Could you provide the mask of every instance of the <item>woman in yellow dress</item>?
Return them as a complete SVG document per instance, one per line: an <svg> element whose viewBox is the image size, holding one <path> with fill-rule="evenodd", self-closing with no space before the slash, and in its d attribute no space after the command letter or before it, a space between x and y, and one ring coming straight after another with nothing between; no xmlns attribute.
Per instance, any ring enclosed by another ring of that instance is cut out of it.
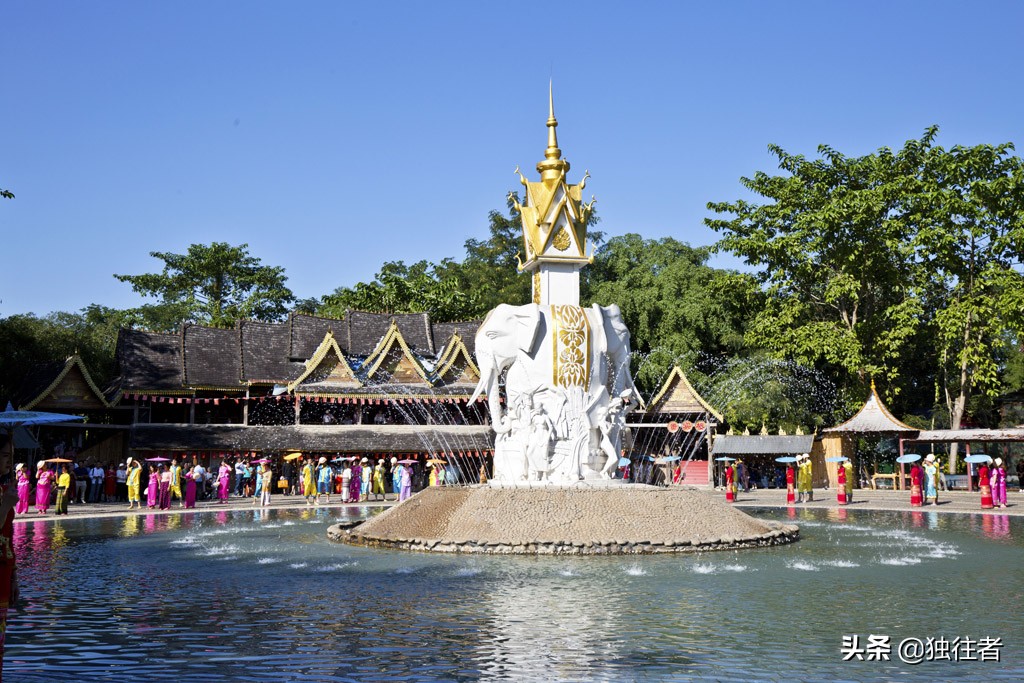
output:
<svg viewBox="0 0 1024 683"><path fill-rule="evenodd" d="M57 479L57 487L56 510L55 514L60 515L64 515L68 514L68 504L69 492L71 485L71 479L67 465L62 465L60 474Z"/></svg>
<svg viewBox="0 0 1024 683"><path fill-rule="evenodd" d="M313 467L310 460L306 460L303 466L301 474L303 494L307 501L307 505L311 505L316 495L316 490L313 473Z"/></svg>
<svg viewBox="0 0 1024 683"><path fill-rule="evenodd" d="M141 468L139 462L128 458L128 465L129 468L126 481L128 492L129 509L137 508L141 509L140 485L141 483Z"/></svg>

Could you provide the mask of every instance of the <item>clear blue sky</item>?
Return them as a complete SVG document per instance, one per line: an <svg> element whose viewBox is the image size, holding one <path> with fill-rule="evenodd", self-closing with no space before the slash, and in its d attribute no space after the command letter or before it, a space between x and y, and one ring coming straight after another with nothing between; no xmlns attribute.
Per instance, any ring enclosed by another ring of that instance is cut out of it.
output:
<svg viewBox="0 0 1024 683"><path fill-rule="evenodd" d="M717 236L702 225L708 201L741 197L740 176L776 168L765 148L770 142L812 157L821 142L850 155L901 144L935 123L941 127L939 145L1020 142L1024 116L1022 86L1024 4L1006 2L606 2L571 3L90 1L7 0L0 21L0 185L18 198L0 202L3 263L0 269L0 315L79 309L91 303L127 308L143 301L111 275L159 270L149 251L183 252L193 242L245 243L265 263L284 267L296 296L318 296L372 277L385 260L462 258L465 239L486 237L487 211L504 208L516 164L531 174L545 147L548 78L553 76L560 145L572 165L571 180L589 169L603 231L710 244Z"/></svg>

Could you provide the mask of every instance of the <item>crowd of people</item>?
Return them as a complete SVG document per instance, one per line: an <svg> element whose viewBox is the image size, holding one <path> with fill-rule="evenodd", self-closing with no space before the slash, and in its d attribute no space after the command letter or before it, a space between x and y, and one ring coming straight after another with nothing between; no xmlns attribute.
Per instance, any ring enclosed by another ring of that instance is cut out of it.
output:
<svg viewBox="0 0 1024 683"><path fill-rule="evenodd" d="M18 498L14 510L16 514L47 514L52 506L56 515L67 514L68 504L127 503L128 509L146 509L193 508L197 501L211 499L225 504L231 497L251 499L252 505L270 505L272 493L304 496L310 505L331 502L331 495L339 496L342 503L371 501L402 500L425 487L466 482L462 469L455 464L438 459L411 458L407 459L355 457L299 455L295 457L256 458L243 456L222 459L219 466L207 468L200 462L188 463L157 456L144 462L132 457L117 465L74 463L57 463L40 460L33 468L21 462L15 466L14 477Z"/></svg>

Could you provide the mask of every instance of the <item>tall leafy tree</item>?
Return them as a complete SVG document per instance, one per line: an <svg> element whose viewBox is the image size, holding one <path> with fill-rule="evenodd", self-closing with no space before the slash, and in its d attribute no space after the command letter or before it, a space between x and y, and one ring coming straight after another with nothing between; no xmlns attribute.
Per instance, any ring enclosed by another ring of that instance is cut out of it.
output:
<svg viewBox="0 0 1024 683"><path fill-rule="evenodd" d="M671 238L646 240L636 233L612 238L596 252L583 293L583 303L618 304L631 334L633 348L637 355L634 369L643 388L651 392L671 366L679 363L685 370L691 370L699 359L722 358L743 350L745 326L753 310L759 307L761 299L756 280L748 275L715 269L707 265L709 249L695 248Z"/></svg>
<svg viewBox="0 0 1024 683"><path fill-rule="evenodd" d="M888 378L895 385L912 339L921 327L923 267L915 252L915 226L905 200L916 188L917 176L937 130L930 127L919 140L909 140L899 152L886 148L861 157L848 157L825 145L818 147L818 160L792 154L775 145L769 147L784 174L772 175L762 172L740 180L745 188L766 201L710 202L708 208L727 217L706 219L708 225L723 235L715 249L734 252L755 268L768 299L747 330L747 342L777 356L830 366L862 386L871 375Z"/></svg>
<svg viewBox="0 0 1024 683"><path fill-rule="evenodd" d="M138 275L114 275L119 281L131 283L133 290L144 296L159 298L164 305L179 307L186 319L218 326L231 326L237 319L278 320L285 316L295 297L285 284L287 279L281 267L263 265L260 259L249 254L247 243L236 247L219 241L209 245L193 244L184 255L167 252L151 252L151 256L164 262L163 272Z"/></svg>
<svg viewBox="0 0 1024 683"><path fill-rule="evenodd" d="M919 189L911 203L919 227L915 242L935 292L934 340L938 353L937 397L945 403L952 429L961 427L973 396L990 399L1000 391L1003 359L1024 333L1024 275L1020 274L1024 249L1024 162L1013 154L1012 143L999 145L956 146L948 150L936 146L928 150L920 177ZM951 461L955 467L956 449L952 450Z"/></svg>

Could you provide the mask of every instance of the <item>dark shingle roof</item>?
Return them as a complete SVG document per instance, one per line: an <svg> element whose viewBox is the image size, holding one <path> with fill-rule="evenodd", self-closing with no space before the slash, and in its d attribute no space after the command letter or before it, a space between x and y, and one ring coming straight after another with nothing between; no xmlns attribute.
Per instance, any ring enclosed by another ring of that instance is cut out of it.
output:
<svg viewBox="0 0 1024 683"><path fill-rule="evenodd" d="M240 323L242 347L242 362L243 380L248 381L270 381L286 383L296 378L303 368L303 364L289 361L291 327L286 323L272 323L252 321L245 321Z"/></svg>
<svg viewBox="0 0 1024 683"><path fill-rule="evenodd" d="M344 336L341 331L345 329L346 322L342 320L314 316L302 314L291 314L288 324L290 329L290 343L288 355L291 360L304 360L312 356L324 338L328 331L333 331L344 351L346 351Z"/></svg>
<svg viewBox="0 0 1024 683"><path fill-rule="evenodd" d="M156 333L125 329L120 329L118 338L116 355L124 389L180 389L183 384L181 345L181 335Z"/></svg>
<svg viewBox="0 0 1024 683"><path fill-rule="evenodd" d="M439 353L447 343L454 332L458 332L471 355L475 356L475 336L482 321L436 323L432 323L432 329L433 337L435 344L435 348Z"/></svg>
<svg viewBox="0 0 1024 683"><path fill-rule="evenodd" d="M185 324L182 331L184 342L184 382L191 386L233 387L241 384L241 348L238 329L222 329L190 324Z"/></svg>
<svg viewBox="0 0 1024 683"><path fill-rule="evenodd" d="M388 330L392 316L384 314L372 313L357 311L349 311L346 316L348 337L348 349L342 343L342 350L349 354L359 356L367 356L372 352Z"/></svg>
<svg viewBox="0 0 1024 683"><path fill-rule="evenodd" d="M810 452L814 441L814 435L792 435L788 436L772 435L753 435L731 436L723 435L715 438L713 450L714 455L756 455L760 454L777 455L789 455Z"/></svg>

